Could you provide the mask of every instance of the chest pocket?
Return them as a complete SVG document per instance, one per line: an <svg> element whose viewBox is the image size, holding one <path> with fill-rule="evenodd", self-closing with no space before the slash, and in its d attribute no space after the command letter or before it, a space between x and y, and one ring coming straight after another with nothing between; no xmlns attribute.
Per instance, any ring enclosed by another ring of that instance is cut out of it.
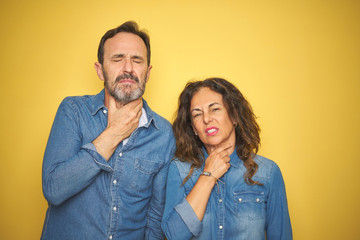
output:
<svg viewBox="0 0 360 240"><path fill-rule="evenodd" d="M134 188L139 191L145 191L151 188L152 182L154 176L159 170L161 166L161 163L147 160L140 159L136 159L135 161L134 168L131 180L131 188Z"/></svg>
<svg viewBox="0 0 360 240"><path fill-rule="evenodd" d="M264 219L266 215L266 200L264 192L248 191L243 191L241 192L234 192L233 199L235 207L235 211L238 217L248 220L255 220Z"/></svg>

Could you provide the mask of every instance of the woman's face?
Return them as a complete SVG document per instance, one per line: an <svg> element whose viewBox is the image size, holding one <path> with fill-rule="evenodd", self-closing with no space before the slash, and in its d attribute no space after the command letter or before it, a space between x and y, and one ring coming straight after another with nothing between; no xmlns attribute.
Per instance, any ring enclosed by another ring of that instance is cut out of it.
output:
<svg viewBox="0 0 360 240"><path fill-rule="evenodd" d="M206 87L207 88L201 88L193 97L191 101L191 106L190 108L192 120L192 126L195 132L203 143L209 155L214 149L220 147L225 145L223 144L232 143L232 148L228 149L229 153L233 153L235 146L235 130L234 123L231 119L224 104L222 95L218 93L213 91Z"/></svg>

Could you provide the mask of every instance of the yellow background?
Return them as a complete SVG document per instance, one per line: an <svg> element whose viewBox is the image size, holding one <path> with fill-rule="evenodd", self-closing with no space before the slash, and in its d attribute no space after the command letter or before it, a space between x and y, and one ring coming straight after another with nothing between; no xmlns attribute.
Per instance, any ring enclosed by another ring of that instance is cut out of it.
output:
<svg viewBox="0 0 360 240"><path fill-rule="evenodd" d="M0 221L0 239L39 239L47 205L42 193L41 182L41 168L43 154L52 122L58 106L63 98L70 95L97 94L104 84L97 77L93 67L96 57L98 43L105 31L116 26L129 19L136 20L142 28L147 28L151 37L153 70L144 96L154 110L171 121L177 105L177 98L187 81L214 76L224 77L234 83L251 102L262 129L262 145L260 153L276 161L282 170L285 180L294 235L296 240L327 239L360 239L359 217L360 213L359 135L360 131L360 2L353 0L307 0L301 1L263 0L151 1L147 0L119 1L68 0L60 1L37 0L0 1L0 67L1 79L0 110L1 114Z"/></svg>

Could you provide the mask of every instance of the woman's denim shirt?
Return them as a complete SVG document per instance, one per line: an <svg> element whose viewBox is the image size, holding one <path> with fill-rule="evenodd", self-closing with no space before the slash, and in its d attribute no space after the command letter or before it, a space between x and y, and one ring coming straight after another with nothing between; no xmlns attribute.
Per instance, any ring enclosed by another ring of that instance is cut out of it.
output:
<svg viewBox="0 0 360 240"><path fill-rule="evenodd" d="M95 147L91 142L107 127L107 109L104 105L104 90L97 95L89 96L68 97L61 104L56 115L46 148L43 165L43 193L49 204L43 229L42 239L113 239L164 239L160 224L165 202L165 190L167 174L175 145L170 123L152 111L144 100L143 105L147 118L144 124L136 129L130 136L126 144L120 143L108 162L97 152Z"/></svg>
<svg viewBox="0 0 360 240"><path fill-rule="evenodd" d="M182 181L187 175L190 169L190 164L176 160L172 162L169 169L167 185L166 201L162 224L162 228L168 240L195 239L209 240L214 239L249 240L265 240L265 235L267 240L288 240L292 239L292 232L284 183L279 167L273 161L258 155L254 159L259 167L252 180L258 181L264 185L249 185L245 183L244 178L245 168L242 160L238 158L235 150L230 157L230 167L226 174L220 179L224 184L218 181L218 187L216 184L211 193L202 222L200 222L192 208L187 201L186 198L197 181L204 167L204 163L200 169L195 169L190 179L183 186ZM205 159L209 156L204 151Z"/></svg>

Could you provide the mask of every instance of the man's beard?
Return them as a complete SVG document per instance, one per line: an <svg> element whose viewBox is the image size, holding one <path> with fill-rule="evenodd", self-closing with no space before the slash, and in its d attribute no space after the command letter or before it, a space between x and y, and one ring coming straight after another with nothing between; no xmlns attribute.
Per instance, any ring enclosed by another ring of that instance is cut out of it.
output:
<svg viewBox="0 0 360 240"><path fill-rule="evenodd" d="M141 97L144 93L145 89L145 84L146 86L145 79L140 84L139 78L131 74L123 74L119 76L116 78L114 83L110 85L108 77L105 71L103 71L104 79L104 85L107 90L112 97L117 101L125 105L126 104ZM118 85L119 81L126 78L131 79L135 81L138 85L137 89L131 90L132 85L128 84Z"/></svg>

